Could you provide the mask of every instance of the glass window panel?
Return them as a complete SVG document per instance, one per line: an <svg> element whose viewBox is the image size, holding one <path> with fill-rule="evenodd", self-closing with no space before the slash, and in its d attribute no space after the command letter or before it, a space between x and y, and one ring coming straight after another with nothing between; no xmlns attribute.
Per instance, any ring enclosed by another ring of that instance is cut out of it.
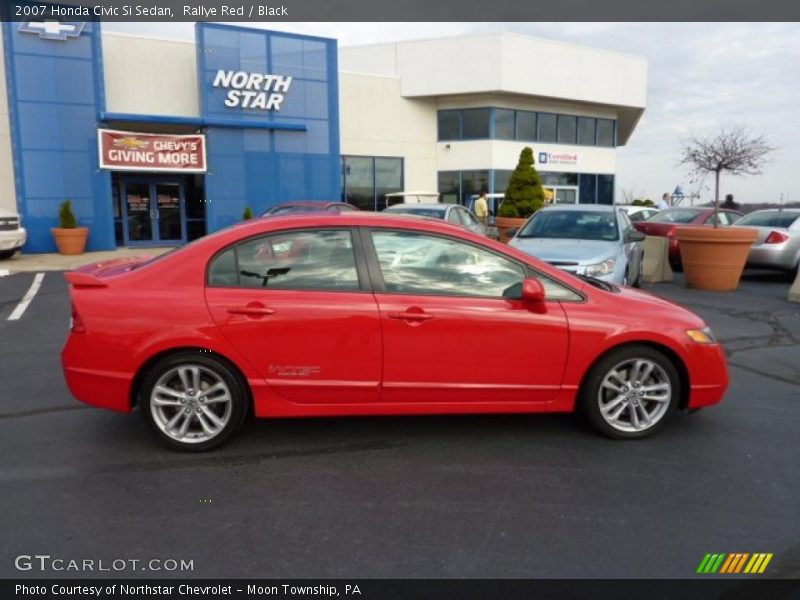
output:
<svg viewBox="0 0 800 600"><path fill-rule="evenodd" d="M598 204L613 204L614 196L614 175L598 175L598 189L597 200Z"/></svg>
<svg viewBox="0 0 800 600"><path fill-rule="evenodd" d="M239 286L272 289L354 291L359 289L352 239L349 230L318 230L281 233L243 242L236 247Z"/></svg>
<svg viewBox="0 0 800 600"><path fill-rule="evenodd" d="M515 111L507 109L494 109L495 129L495 138L500 139L512 140L515 136Z"/></svg>
<svg viewBox="0 0 800 600"><path fill-rule="evenodd" d="M580 188L579 195L579 202L583 204L594 204L596 201L596 176L593 174L581 174L579 178L579 184Z"/></svg>
<svg viewBox="0 0 800 600"><path fill-rule="evenodd" d="M494 188L493 193L505 194L507 190L509 184L512 171L508 170L495 170L494 175Z"/></svg>
<svg viewBox="0 0 800 600"><path fill-rule="evenodd" d="M469 205L472 196L480 194L483 191L488 191L489 183L489 170L480 170L478 171L462 171L462 200L460 204Z"/></svg>
<svg viewBox="0 0 800 600"><path fill-rule="evenodd" d="M461 118L460 111L454 110L443 110L438 112L438 140L456 140L461 138Z"/></svg>
<svg viewBox="0 0 800 600"><path fill-rule="evenodd" d="M538 113L537 116L538 134L537 139L541 142L557 142L557 116L553 114L543 113Z"/></svg>
<svg viewBox="0 0 800 600"><path fill-rule="evenodd" d="M575 173L553 172L540 172L540 176L542 180L543 185L550 186L578 186L578 175Z"/></svg>
<svg viewBox="0 0 800 600"><path fill-rule="evenodd" d="M578 120L578 139L577 143L583 145L595 145L596 120L593 118L580 117Z"/></svg>
<svg viewBox="0 0 800 600"><path fill-rule="evenodd" d="M524 141L536 141L536 113L527 111L517 111L516 120L516 139Z"/></svg>
<svg viewBox="0 0 800 600"><path fill-rule="evenodd" d="M345 200L363 210L375 210L375 196L373 159L370 157L345 157Z"/></svg>
<svg viewBox="0 0 800 600"><path fill-rule="evenodd" d="M447 238L414 233L398 232L373 232L372 236L387 291L406 294L429 294L451 296L475 296L501 298L506 290L524 279L525 271L519 264L477 247Z"/></svg>
<svg viewBox="0 0 800 600"><path fill-rule="evenodd" d="M610 119L597 119L597 139L596 143L598 146L613 147L615 144L615 121Z"/></svg>
<svg viewBox="0 0 800 600"><path fill-rule="evenodd" d="M444 203L449 203L456 204L459 202L460 192L460 172L456 171L451 171L447 172L438 172L438 191L441 196L441 201Z"/></svg>
<svg viewBox="0 0 800 600"><path fill-rule="evenodd" d="M208 281L208 285L218 287L235 287L239 285L239 280L235 250L232 246L213 260L209 269Z"/></svg>
<svg viewBox="0 0 800 600"><path fill-rule="evenodd" d="M558 143L575 144L577 140L577 118L573 116L559 115L558 118Z"/></svg>
<svg viewBox="0 0 800 600"><path fill-rule="evenodd" d="M486 108L468 109L462 111L462 123L463 139L482 139L489 138L490 132L490 109Z"/></svg>
<svg viewBox="0 0 800 600"><path fill-rule="evenodd" d="M403 160L400 158L375 158L376 199L377 209L382 209L385 204L385 195L391 193L403 191Z"/></svg>

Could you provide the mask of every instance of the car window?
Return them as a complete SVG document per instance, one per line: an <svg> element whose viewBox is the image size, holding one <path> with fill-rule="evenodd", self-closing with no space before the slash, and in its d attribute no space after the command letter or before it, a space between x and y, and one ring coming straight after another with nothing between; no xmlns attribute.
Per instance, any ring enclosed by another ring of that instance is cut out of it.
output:
<svg viewBox="0 0 800 600"><path fill-rule="evenodd" d="M469 227L475 227L479 225L477 218L469 211L465 209L460 209L459 213L460 212L465 225Z"/></svg>
<svg viewBox="0 0 800 600"><path fill-rule="evenodd" d="M355 210L355 207L349 205L343 202L339 202L341 203L332 204L328 206L326 210L338 212L351 211Z"/></svg>
<svg viewBox="0 0 800 600"><path fill-rule="evenodd" d="M657 213L648 219L646 220L650 222L675 223L680 223L685 224L690 223L699 216L702 211L698 209L668 209Z"/></svg>
<svg viewBox="0 0 800 600"><path fill-rule="evenodd" d="M517 237L524 238L529 237L559 239L575 239L605 241L613 241L619 238L618 226L614 212L610 211L585 210L544 210L536 213L523 227Z"/></svg>
<svg viewBox="0 0 800 600"><path fill-rule="evenodd" d="M447 221L455 224L462 225L463 223L457 208L452 208L447 214Z"/></svg>
<svg viewBox="0 0 800 600"><path fill-rule="evenodd" d="M473 296L502 298L505 291L525 278L525 271L522 265L476 246L449 238L413 232L373 231L372 238L387 291L406 294L429 294L455 296Z"/></svg>
<svg viewBox="0 0 800 600"><path fill-rule="evenodd" d="M393 214L403 214L439 219L444 219L445 212L442 210L434 208L430 209L411 207L401 207L395 208L394 206L386 209L385 212Z"/></svg>
<svg viewBox="0 0 800 600"><path fill-rule="evenodd" d="M706 224L712 225L717 224L721 226L727 226L731 224L731 221L728 214L724 212L719 212L717 217L712 212L706 220Z"/></svg>
<svg viewBox="0 0 800 600"><path fill-rule="evenodd" d="M247 240L232 247L216 257L210 265L208 281L210 286L281 289L346 291L359 290L359 285L351 233L346 230L306 230L279 233Z"/></svg>
<svg viewBox="0 0 800 600"><path fill-rule="evenodd" d="M737 225L745 225L784 228L788 228L800 218L800 213L795 212L773 211L767 212L758 212L752 213L743 217L736 222Z"/></svg>
<svg viewBox="0 0 800 600"><path fill-rule="evenodd" d="M629 231L633 229L632 223L626 211L620 210L618 213L622 221L623 231Z"/></svg>

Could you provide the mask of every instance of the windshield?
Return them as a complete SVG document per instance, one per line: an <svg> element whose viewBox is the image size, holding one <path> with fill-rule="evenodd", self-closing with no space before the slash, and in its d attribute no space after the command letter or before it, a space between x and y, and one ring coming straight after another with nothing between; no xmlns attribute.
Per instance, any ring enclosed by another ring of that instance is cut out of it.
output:
<svg viewBox="0 0 800 600"><path fill-rule="evenodd" d="M542 238L575 239L601 241L613 241L618 239L618 230L615 216L613 212L569 210L546 210L536 213L519 232L518 237L523 238L531 237Z"/></svg>
<svg viewBox="0 0 800 600"><path fill-rule="evenodd" d="M669 209L658 213L647 219L647 222L676 223L690 223L699 216L702 211L700 210L686 209Z"/></svg>
<svg viewBox="0 0 800 600"><path fill-rule="evenodd" d="M784 228L788 228L800 217L800 213L796 213L779 211L772 211L768 212L762 212L752 213L743 217L736 222L736 225L745 225L771 227Z"/></svg>
<svg viewBox="0 0 800 600"><path fill-rule="evenodd" d="M404 214L440 219L444 218L445 210L422 208L407 207L399 208L391 207L391 209L387 209L386 212Z"/></svg>

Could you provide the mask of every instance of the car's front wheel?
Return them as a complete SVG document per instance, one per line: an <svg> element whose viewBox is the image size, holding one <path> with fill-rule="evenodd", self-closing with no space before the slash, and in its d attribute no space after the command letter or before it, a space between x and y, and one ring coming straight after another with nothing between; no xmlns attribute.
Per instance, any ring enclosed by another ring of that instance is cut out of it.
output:
<svg viewBox="0 0 800 600"><path fill-rule="evenodd" d="M142 413L160 439L171 448L186 451L203 451L219 446L232 436L240 427L245 417L248 396L241 377L228 364L212 356L199 351L175 354L158 361L146 374L140 387L139 402Z"/></svg>
<svg viewBox="0 0 800 600"><path fill-rule="evenodd" d="M594 427L607 436L620 439L630 439L646 437L662 427L679 404L681 391L680 377L672 362L661 352L648 346L632 345L619 348L608 353L595 364L587 376L581 390L580 407Z"/></svg>

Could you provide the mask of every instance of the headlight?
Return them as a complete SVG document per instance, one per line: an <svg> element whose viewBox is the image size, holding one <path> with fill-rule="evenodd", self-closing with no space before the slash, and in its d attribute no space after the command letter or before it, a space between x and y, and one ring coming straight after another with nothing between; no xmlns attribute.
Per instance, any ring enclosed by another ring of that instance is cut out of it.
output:
<svg viewBox="0 0 800 600"><path fill-rule="evenodd" d="M711 344L718 343L710 327L706 327L703 329L694 329L686 330L688 337L692 339L694 342L702 344Z"/></svg>
<svg viewBox="0 0 800 600"><path fill-rule="evenodd" d="M615 259L612 258L596 264L588 265L585 270L585 274L592 277L607 275L613 273L615 265Z"/></svg>

